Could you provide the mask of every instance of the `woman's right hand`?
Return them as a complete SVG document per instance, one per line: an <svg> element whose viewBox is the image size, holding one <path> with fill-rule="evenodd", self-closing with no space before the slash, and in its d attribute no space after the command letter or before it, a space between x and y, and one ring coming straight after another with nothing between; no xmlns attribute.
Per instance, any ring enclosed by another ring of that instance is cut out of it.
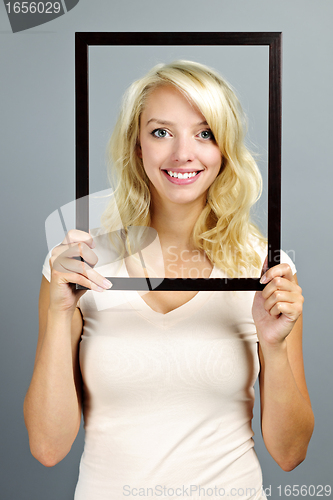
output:
<svg viewBox="0 0 333 500"><path fill-rule="evenodd" d="M95 246L92 236L88 233L78 230L70 230L61 244L53 249L51 255L49 262L51 270L50 297L50 309L66 312L74 312L77 303L79 299L87 290L76 290L75 283L92 290L101 292L111 287L111 283L92 268L97 264L98 259L96 255L92 250ZM84 258L84 263L80 258Z"/></svg>

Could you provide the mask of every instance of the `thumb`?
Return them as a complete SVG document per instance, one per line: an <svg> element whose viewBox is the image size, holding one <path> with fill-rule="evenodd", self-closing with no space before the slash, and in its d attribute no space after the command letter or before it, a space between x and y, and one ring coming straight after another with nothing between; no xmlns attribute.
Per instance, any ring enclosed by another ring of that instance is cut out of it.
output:
<svg viewBox="0 0 333 500"><path fill-rule="evenodd" d="M263 264L261 272L261 277L263 276L268 269L268 256L266 256L266 257Z"/></svg>
<svg viewBox="0 0 333 500"><path fill-rule="evenodd" d="M256 295L256 300L261 300L262 300L261 295L261 291L263 290L264 286L262 282L261 281L262 277L266 272L268 269L268 255L267 255L263 263L261 271L260 279L260 283L262 286L262 288L256 292L255 297ZM259 298L260 296L260 299Z"/></svg>

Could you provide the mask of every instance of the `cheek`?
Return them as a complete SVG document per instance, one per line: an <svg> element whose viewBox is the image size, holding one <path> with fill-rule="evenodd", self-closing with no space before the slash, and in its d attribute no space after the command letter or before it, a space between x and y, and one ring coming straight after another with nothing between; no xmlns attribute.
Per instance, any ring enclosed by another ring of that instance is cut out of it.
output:
<svg viewBox="0 0 333 500"><path fill-rule="evenodd" d="M153 181L156 172L158 167L158 161L156 153L152 148L146 148L144 144L142 144L141 154L141 158L143 166L144 169L150 181Z"/></svg>
<svg viewBox="0 0 333 500"><path fill-rule="evenodd" d="M210 143L202 145L200 145L200 149L198 153L199 160L207 166L212 168L217 166L221 167L220 166L222 162L222 154L217 144L210 142Z"/></svg>
<svg viewBox="0 0 333 500"><path fill-rule="evenodd" d="M163 148L161 148L161 146L157 147L156 145L149 144L149 145L143 143L142 146L141 153L141 157L145 166L148 168L158 168L163 160L164 156L163 152Z"/></svg>
<svg viewBox="0 0 333 500"><path fill-rule="evenodd" d="M209 165L213 168L217 169L219 171L220 168L222 163L222 156L220 152L221 151L214 149L216 150L211 151L209 157Z"/></svg>

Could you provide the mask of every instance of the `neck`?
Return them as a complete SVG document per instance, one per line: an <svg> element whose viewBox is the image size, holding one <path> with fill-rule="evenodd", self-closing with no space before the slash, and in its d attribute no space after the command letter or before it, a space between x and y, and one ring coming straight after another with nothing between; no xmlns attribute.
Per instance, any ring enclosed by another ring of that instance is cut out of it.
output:
<svg viewBox="0 0 333 500"><path fill-rule="evenodd" d="M162 247L166 247L174 244L179 249L192 249L192 233L196 222L205 205L206 199L196 200L188 204L175 204L159 199L157 200L152 197L151 218L151 226L157 231Z"/></svg>

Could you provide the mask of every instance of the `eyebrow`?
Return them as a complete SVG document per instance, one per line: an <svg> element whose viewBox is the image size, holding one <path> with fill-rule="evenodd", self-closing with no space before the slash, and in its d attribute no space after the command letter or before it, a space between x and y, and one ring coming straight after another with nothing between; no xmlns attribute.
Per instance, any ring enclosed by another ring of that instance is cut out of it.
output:
<svg viewBox="0 0 333 500"><path fill-rule="evenodd" d="M156 118L152 118L150 119L149 119L146 125L147 125L152 122L154 122L161 125L171 126L175 124L174 123L169 121L157 119ZM195 124L195 126L200 126L205 125L203 126L208 126L208 124L205 119L204 121L200 122Z"/></svg>

